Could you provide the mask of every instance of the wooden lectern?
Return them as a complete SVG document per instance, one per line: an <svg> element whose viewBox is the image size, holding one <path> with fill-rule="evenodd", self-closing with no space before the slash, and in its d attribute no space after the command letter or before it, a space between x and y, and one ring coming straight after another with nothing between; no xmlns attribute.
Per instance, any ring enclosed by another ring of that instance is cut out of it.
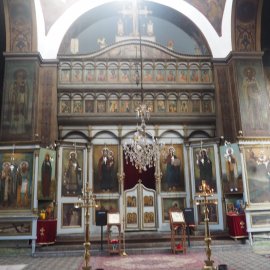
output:
<svg viewBox="0 0 270 270"><path fill-rule="evenodd" d="M179 209L178 209L172 208L174 209L170 209L169 214L170 219L171 237L171 247L172 251L174 254L179 251L184 253L185 255L186 251L186 225L183 212Z"/></svg>
<svg viewBox="0 0 270 270"><path fill-rule="evenodd" d="M121 254L121 243L122 239L121 234L121 230L120 213L108 213L107 216L107 236L108 248L109 254Z"/></svg>

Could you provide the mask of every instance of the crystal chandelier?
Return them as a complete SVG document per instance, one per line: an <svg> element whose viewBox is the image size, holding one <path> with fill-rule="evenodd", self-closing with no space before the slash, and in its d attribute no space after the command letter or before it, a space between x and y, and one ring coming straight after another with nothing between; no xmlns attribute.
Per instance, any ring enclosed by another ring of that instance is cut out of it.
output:
<svg viewBox="0 0 270 270"><path fill-rule="evenodd" d="M13 172L13 171L15 167L15 152L14 154L15 150L15 146L13 143L13 149L10 162L10 168L12 172Z"/></svg>
<svg viewBox="0 0 270 270"><path fill-rule="evenodd" d="M157 165L161 152L164 147L163 143L158 141L153 135L151 139L147 139L146 124L146 119L149 120L150 116L151 108L144 102L143 91L143 80L142 71L143 73L142 54L141 31L139 31L139 39L140 61L140 77L139 74L138 67L136 64L136 84L138 85L140 81L141 91L141 102L135 110L137 119L141 121L140 125L137 124L137 129L129 143L124 143L123 147L126 163L130 162L140 172L148 170L146 169Z"/></svg>
<svg viewBox="0 0 270 270"><path fill-rule="evenodd" d="M147 170L147 167L151 167L156 166L159 160L160 154L164 146L163 142L159 142L153 135L151 140L147 140L146 126L145 119L149 119L150 115L150 110L146 104L142 103L136 109L136 113L138 118L140 118L141 122L140 126L137 126L137 129L129 143L129 144L125 143L123 147L125 156L126 162L130 161L133 166L140 172Z"/></svg>

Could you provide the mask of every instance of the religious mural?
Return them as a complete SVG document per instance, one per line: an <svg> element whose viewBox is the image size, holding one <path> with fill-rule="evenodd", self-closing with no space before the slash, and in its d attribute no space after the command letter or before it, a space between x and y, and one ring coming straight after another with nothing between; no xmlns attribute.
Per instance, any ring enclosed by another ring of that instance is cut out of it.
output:
<svg viewBox="0 0 270 270"><path fill-rule="evenodd" d="M9 153L1 153L0 156L1 171L0 186L0 210L18 210L31 209L32 202L33 188L34 181L33 180L33 153L17 153L13 154Z"/></svg>
<svg viewBox="0 0 270 270"><path fill-rule="evenodd" d="M236 50L239 51L247 51L251 52L256 50L256 38L257 32L256 34L257 15L259 6L259 2L255 0L247 1L246 1L241 0L236 2L236 10L237 10L236 14L235 31L235 40Z"/></svg>
<svg viewBox="0 0 270 270"><path fill-rule="evenodd" d="M240 108L242 123L242 130L244 135L256 136L267 136L269 133L269 123L268 119L269 113L269 95L266 91L266 88L261 61L253 61L243 60L238 62L237 62L238 90L240 102Z"/></svg>
<svg viewBox="0 0 270 270"><path fill-rule="evenodd" d="M236 192L243 193L242 169L241 162L240 153L239 149L238 144L228 144L226 143L225 145L220 147L220 158L221 162L222 174L223 192L226 193L232 193Z"/></svg>
<svg viewBox="0 0 270 270"><path fill-rule="evenodd" d="M246 174L248 190L248 204L270 204L270 158L269 160L270 154L270 147L267 145L251 145L244 148L244 155L246 170Z"/></svg>
<svg viewBox="0 0 270 270"><path fill-rule="evenodd" d="M77 197L82 194L83 180L83 151L82 149L70 148L71 149L64 148L63 150L62 165L62 186L61 184L62 189L61 193L63 197Z"/></svg>
<svg viewBox="0 0 270 270"><path fill-rule="evenodd" d="M11 1L7 1L10 17L10 23L9 21L10 29L10 50L13 52L31 52L32 48L32 24L31 1L9 0Z"/></svg>
<svg viewBox="0 0 270 270"><path fill-rule="evenodd" d="M94 192L97 193L104 192L102 193L109 192L118 192L118 182L117 178L118 164L118 145L94 145L93 150L93 158L94 180Z"/></svg>
<svg viewBox="0 0 270 270"><path fill-rule="evenodd" d="M71 114L108 113L114 113L118 114L125 113L133 114L138 106L140 102L137 98L136 94L130 94L124 93L117 96L110 95L107 100L103 94L97 95L97 99L90 95L84 99L79 95L71 97L64 94L59 100L59 114ZM151 113L174 113L172 114L181 113L192 113L197 114L202 113L207 114L211 114L215 113L215 106L213 93L205 91L204 95L195 92L188 95L185 93L176 93L165 96L162 95L158 96L149 95L145 97L145 101L151 110Z"/></svg>
<svg viewBox="0 0 270 270"><path fill-rule="evenodd" d="M193 149L194 165L195 187L195 192L197 193L201 192L200 187L202 183L202 180L205 180L207 185L212 189L214 189L214 192L217 192L216 178L215 165L215 161L214 150L213 146L208 146L210 147L199 148L195 148Z"/></svg>
<svg viewBox="0 0 270 270"><path fill-rule="evenodd" d="M139 35L139 29L143 40L161 45L163 47L182 54L197 55L210 55L210 52L203 36L193 22L180 14L179 15L184 22L181 28L158 16L153 16L153 11L151 10L152 4L143 5L138 1L123 1L118 4L114 3L109 7L111 12L114 16L95 22L90 28L85 20L77 20L70 28L63 39L60 50L60 54L87 54L99 51L110 46L115 47L114 43L124 43L131 39L138 39ZM204 7L205 11L209 16L209 20L212 20L214 27L220 28L224 4L225 0L220 0L223 2L218 4L213 0L208 0ZM126 55L130 53L134 54L134 48L127 49L118 47L110 52L110 58L118 58L122 55ZM89 11L89 16L100 16L96 14L100 11L98 6L97 9ZM45 20L48 21L48 17L53 17L53 15L48 16L46 9ZM185 44L181 41L185 37ZM171 11L164 6L162 8ZM86 36L91 37L91 39L87 39ZM51 8L55 4L50 4ZM67 6L71 5L68 1ZM81 29L85 32L82 34Z"/></svg>
<svg viewBox="0 0 270 270"><path fill-rule="evenodd" d="M38 185L38 200L53 200L55 199L56 185L55 172L56 152L57 151L48 149L42 148L40 149L39 158L39 164Z"/></svg>
<svg viewBox="0 0 270 270"><path fill-rule="evenodd" d="M227 0L208 0L204 1L198 0L184 0L187 2L191 4L195 7L201 12L205 15L220 36L221 36L221 29L223 14L224 9L226 1Z"/></svg>
<svg viewBox="0 0 270 270"><path fill-rule="evenodd" d="M2 133L2 137L8 139L8 140L13 139L21 140L28 139L32 139L33 112L34 108L34 92L36 85L36 64L32 62L26 61L7 61L5 69L5 81L3 98L2 121L1 125Z"/></svg>
<svg viewBox="0 0 270 270"><path fill-rule="evenodd" d="M113 62L108 63L104 62L92 62L90 63L96 66L95 70L86 69L82 64L75 68L65 62L61 62L59 68L59 78L60 76L59 84L65 84L70 83L70 77L72 83L81 84L86 85L84 84L102 83L100 84L109 83L128 83L136 81L136 70L134 66L130 65L123 69L123 66L129 64L125 61L119 63ZM157 84L164 83L175 84L175 82L182 84L188 83L193 84L208 84L213 82L211 65L209 62L197 63L189 66L188 63L182 62L180 65L173 61L172 61L168 63L163 63L156 67L153 62L149 62L149 64L143 66L143 83L153 83ZM150 47L145 57L158 58L171 58L171 54L166 54L159 50ZM136 51L134 51L134 45L126 45L126 47L131 47L127 50L129 54L134 53L130 57L135 58ZM112 56L103 54L99 57L103 57L107 58ZM127 55L121 53L121 58L127 57ZM119 47L108 51L108 54ZM87 77L83 77L82 73L87 74ZM155 55L151 54L155 49ZM104 68L108 64L108 69Z"/></svg>
<svg viewBox="0 0 270 270"><path fill-rule="evenodd" d="M161 165L160 163L162 176L161 183L161 190L163 191L170 192L174 192L185 191L184 170L183 146L184 145L172 145L170 146L166 146L165 155L161 157Z"/></svg>

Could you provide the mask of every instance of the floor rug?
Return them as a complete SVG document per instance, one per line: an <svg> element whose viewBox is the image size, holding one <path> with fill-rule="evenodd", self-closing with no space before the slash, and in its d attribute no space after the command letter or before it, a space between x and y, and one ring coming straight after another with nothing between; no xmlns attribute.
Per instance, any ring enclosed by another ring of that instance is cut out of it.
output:
<svg viewBox="0 0 270 270"><path fill-rule="evenodd" d="M190 253L184 254L145 254L139 255L117 256L93 256L90 260L90 264L93 270L152 270L190 270L195 270L202 269L204 265L204 260L207 258L201 253ZM83 263L82 264L78 270L81 270Z"/></svg>

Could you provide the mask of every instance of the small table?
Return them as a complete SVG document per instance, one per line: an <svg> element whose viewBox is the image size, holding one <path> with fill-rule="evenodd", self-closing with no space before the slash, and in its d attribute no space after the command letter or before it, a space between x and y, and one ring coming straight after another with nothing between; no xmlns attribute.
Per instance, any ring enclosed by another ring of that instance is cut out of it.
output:
<svg viewBox="0 0 270 270"><path fill-rule="evenodd" d="M48 220L38 220L37 223L37 238L36 243L40 245L45 245L54 244L56 240L56 236L57 220L55 219L52 219Z"/></svg>
<svg viewBox="0 0 270 270"><path fill-rule="evenodd" d="M246 228L246 221L245 214L229 213L227 213L227 224L229 231L230 238L231 237L235 239L242 238L246 238L248 235Z"/></svg>

